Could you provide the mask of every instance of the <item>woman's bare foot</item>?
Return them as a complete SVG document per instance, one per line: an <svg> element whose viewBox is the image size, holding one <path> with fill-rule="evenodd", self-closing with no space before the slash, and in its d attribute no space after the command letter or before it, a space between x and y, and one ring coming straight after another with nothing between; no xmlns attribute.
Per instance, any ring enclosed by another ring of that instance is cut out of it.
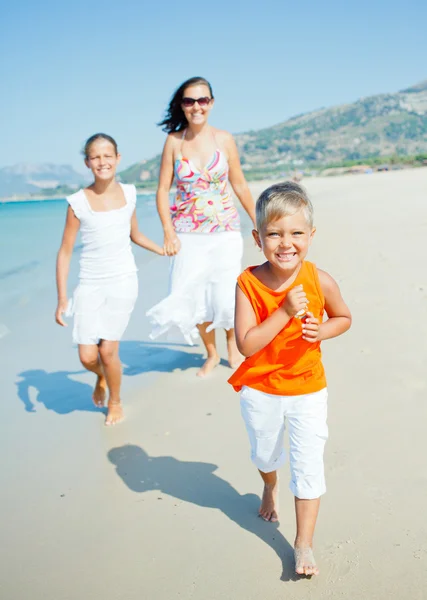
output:
<svg viewBox="0 0 427 600"><path fill-rule="evenodd" d="M244 358L239 351L236 344L234 336L232 339L227 339L228 365L229 363L230 368L235 369L243 362Z"/></svg>
<svg viewBox="0 0 427 600"><path fill-rule="evenodd" d="M124 419L124 416L121 402L114 402L108 401L108 407L107 416L105 422L105 426L111 426L116 424L120 422Z"/></svg>
<svg viewBox="0 0 427 600"><path fill-rule="evenodd" d="M196 374L199 377L205 377L212 372L215 367L220 363L220 358L217 354L213 356L208 356L208 357L203 365L200 369Z"/></svg>
<svg viewBox="0 0 427 600"><path fill-rule="evenodd" d="M295 570L297 574L302 575L310 576L319 574L319 570L316 564L311 546L307 545L301 545L296 543L294 548L295 564Z"/></svg>
<svg viewBox="0 0 427 600"><path fill-rule="evenodd" d="M277 500L278 492L278 481L274 484L264 484L264 490L262 500L259 510L259 516L263 518L265 521L278 522Z"/></svg>
<svg viewBox="0 0 427 600"><path fill-rule="evenodd" d="M104 376L98 376L96 384L94 389L92 398L94 403L96 407L100 408L104 407L105 403L107 387L107 383Z"/></svg>

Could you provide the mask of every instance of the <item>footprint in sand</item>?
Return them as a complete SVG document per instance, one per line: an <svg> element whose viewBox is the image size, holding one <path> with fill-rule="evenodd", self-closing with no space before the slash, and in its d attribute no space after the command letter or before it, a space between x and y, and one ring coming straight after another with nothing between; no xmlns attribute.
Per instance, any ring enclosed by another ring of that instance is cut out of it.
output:
<svg viewBox="0 0 427 600"><path fill-rule="evenodd" d="M350 539L345 541L335 543L320 551L320 555L322 558L321 567L322 571L328 582L328 586L336 583L343 578L356 573L359 569L360 559L353 540Z"/></svg>

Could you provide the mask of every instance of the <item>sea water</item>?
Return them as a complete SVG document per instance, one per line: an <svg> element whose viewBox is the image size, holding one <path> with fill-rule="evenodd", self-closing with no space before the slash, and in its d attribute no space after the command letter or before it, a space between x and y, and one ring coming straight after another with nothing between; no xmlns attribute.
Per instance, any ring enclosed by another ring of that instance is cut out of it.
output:
<svg viewBox="0 0 427 600"><path fill-rule="evenodd" d="M52 295L52 306L56 302L55 279L55 270L56 256L61 242L68 204L64 198L57 200L28 201L9 203L0 203L0 338L10 327L9 321L25 317L26 307L31 304L34 313L35 300L46 296L46 292ZM154 195L138 196L137 213L140 229L149 237L161 243L162 239L161 225L157 215ZM68 289L70 294L77 281L80 241L78 236L71 263ZM153 258L152 252L136 252L138 265L140 270Z"/></svg>

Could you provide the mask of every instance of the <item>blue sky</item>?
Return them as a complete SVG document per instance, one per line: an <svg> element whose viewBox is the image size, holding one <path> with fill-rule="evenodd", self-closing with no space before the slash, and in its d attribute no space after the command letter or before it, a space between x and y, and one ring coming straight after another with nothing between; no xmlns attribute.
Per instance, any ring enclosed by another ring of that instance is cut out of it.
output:
<svg viewBox="0 0 427 600"><path fill-rule="evenodd" d="M216 99L211 123L234 133L270 126L295 115L321 107L353 101L360 97L385 92L393 92L427 79L427 3L423 1L330 2L273 0L147 1L75 0L71 2L16 0L3 9L0 30L1 126L0 167L21 162L70 164L80 171L84 170L79 152L85 139L98 130L116 136L125 166L160 153L165 136L157 126L173 90L188 77L202 75L211 81Z"/></svg>

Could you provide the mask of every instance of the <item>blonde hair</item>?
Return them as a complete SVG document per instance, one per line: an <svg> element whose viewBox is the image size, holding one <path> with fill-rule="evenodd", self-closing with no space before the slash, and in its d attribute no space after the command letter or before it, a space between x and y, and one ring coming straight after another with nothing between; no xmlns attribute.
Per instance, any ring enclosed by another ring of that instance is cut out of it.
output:
<svg viewBox="0 0 427 600"><path fill-rule="evenodd" d="M269 223L283 217L292 215L302 210L310 228L313 228L313 207L306 191L302 186L294 182L286 181L286 182L275 184L266 189L259 197L256 204L256 220L258 232L260 231Z"/></svg>

